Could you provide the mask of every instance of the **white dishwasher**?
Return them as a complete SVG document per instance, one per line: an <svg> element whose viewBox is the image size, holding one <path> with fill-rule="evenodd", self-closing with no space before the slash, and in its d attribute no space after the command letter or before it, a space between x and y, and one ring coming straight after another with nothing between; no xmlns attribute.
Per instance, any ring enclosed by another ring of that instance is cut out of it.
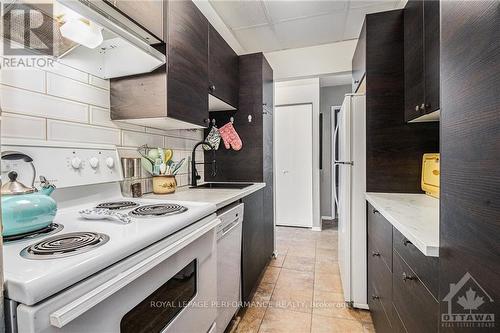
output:
<svg viewBox="0 0 500 333"><path fill-rule="evenodd" d="M217 293L218 305L217 312L216 329L218 333L223 333L233 317L239 308L241 300L241 255L242 233L242 225L244 210L244 204L234 204L224 208L217 212L218 217L222 222L217 229Z"/></svg>

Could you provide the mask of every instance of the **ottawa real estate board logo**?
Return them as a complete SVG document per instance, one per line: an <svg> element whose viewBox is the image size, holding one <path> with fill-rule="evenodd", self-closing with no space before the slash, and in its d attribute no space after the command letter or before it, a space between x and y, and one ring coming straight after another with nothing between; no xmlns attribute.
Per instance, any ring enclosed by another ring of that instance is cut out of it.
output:
<svg viewBox="0 0 500 333"><path fill-rule="evenodd" d="M451 283L449 293L444 297L443 302L447 302L447 312L441 314L441 326L446 327L471 328L491 328L495 327L495 315L492 310L494 309L494 301L490 295L485 291L468 271L457 283Z"/></svg>

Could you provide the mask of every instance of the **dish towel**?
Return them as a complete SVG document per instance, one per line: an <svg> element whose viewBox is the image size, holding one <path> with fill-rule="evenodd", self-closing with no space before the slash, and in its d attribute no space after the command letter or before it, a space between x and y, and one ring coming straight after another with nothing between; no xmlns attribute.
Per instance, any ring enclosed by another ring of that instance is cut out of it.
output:
<svg viewBox="0 0 500 333"><path fill-rule="evenodd" d="M230 122L223 126L219 129L220 133L220 135L222 138L224 142L226 149L230 149L231 148L237 151L241 149L242 147L242 142L233 125L231 122Z"/></svg>
<svg viewBox="0 0 500 333"><path fill-rule="evenodd" d="M210 131L205 140L213 146L215 150L218 150L220 145L221 137L219 130L216 126L212 126L211 130ZM206 150L211 150L210 146L204 145L203 144L203 148Z"/></svg>

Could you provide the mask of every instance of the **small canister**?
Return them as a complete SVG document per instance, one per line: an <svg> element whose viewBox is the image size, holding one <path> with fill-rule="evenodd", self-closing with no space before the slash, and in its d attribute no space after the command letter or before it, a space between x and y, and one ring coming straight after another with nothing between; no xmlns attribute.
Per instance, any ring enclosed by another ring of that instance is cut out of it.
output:
<svg viewBox="0 0 500 333"><path fill-rule="evenodd" d="M153 193L158 194L166 194L175 192L177 186L175 176L171 175L160 175L158 176L153 176Z"/></svg>
<svg viewBox="0 0 500 333"><path fill-rule="evenodd" d="M140 178L141 176L142 169L141 160L140 158L121 158L123 173L125 179L136 178Z"/></svg>

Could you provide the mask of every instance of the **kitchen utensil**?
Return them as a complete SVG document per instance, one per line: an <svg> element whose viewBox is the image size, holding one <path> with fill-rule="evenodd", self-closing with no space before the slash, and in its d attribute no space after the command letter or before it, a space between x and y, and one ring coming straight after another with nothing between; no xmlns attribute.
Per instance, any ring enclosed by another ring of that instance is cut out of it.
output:
<svg viewBox="0 0 500 333"><path fill-rule="evenodd" d="M96 208L88 209L80 210L79 213L83 218L91 220L104 220L104 219L116 221L124 224L128 224L132 222L132 218L127 214L119 213L108 209Z"/></svg>
<svg viewBox="0 0 500 333"><path fill-rule="evenodd" d="M172 160L173 155L173 151L170 149L165 149L164 154L164 162L166 163Z"/></svg>
<svg viewBox="0 0 500 333"><path fill-rule="evenodd" d="M160 158L157 158L155 161L153 168L153 175L159 175L160 173L160 166L162 162Z"/></svg>
<svg viewBox="0 0 500 333"><path fill-rule="evenodd" d="M27 155L19 152L10 151L2 153L1 159L6 160L22 160L31 164L33 171L33 179L30 187L26 186L17 180L18 176L17 172L13 171L8 173L9 181L1 187L2 223L3 225L2 236L10 236L35 231L46 227L53 222L57 211L57 205L55 200L50 197L56 186L51 184L42 176L39 177L42 185L40 192L34 186L34 181L36 177L36 170L33 164L33 159Z"/></svg>
<svg viewBox="0 0 500 333"><path fill-rule="evenodd" d="M171 175L160 175L158 176L154 176L153 179L153 193L158 194L166 194L175 192L177 184L176 181L175 176Z"/></svg>
<svg viewBox="0 0 500 333"><path fill-rule="evenodd" d="M148 158L153 161L156 161L156 159L160 158L160 154L158 150L159 149L150 149L147 154Z"/></svg>
<svg viewBox="0 0 500 333"><path fill-rule="evenodd" d="M147 158L143 157L142 156L141 161L142 166L148 173L153 174L153 163Z"/></svg>
<svg viewBox="0 0 500 333"><path fill-rule="evenodd" d="M172 169L171 173L174 175L176 175L177 174L184 163L186 159L184 158L182 159L173 166Z"/></svg>
<svg viewBox="0 0 500 333"><path fill-rule="evenodd" d="M160 165L160 174L162 175L166 174L167 168L167 166L163 161Z"/></svg>
<svg viewBox="0 0 500 333"><path fill-rule="evenodd" d="M421 186L422 190L426 192L427 195L437 198L439 198L439 194L440 174L440 153L429 153L423 155L422 167Z"/></svg>

